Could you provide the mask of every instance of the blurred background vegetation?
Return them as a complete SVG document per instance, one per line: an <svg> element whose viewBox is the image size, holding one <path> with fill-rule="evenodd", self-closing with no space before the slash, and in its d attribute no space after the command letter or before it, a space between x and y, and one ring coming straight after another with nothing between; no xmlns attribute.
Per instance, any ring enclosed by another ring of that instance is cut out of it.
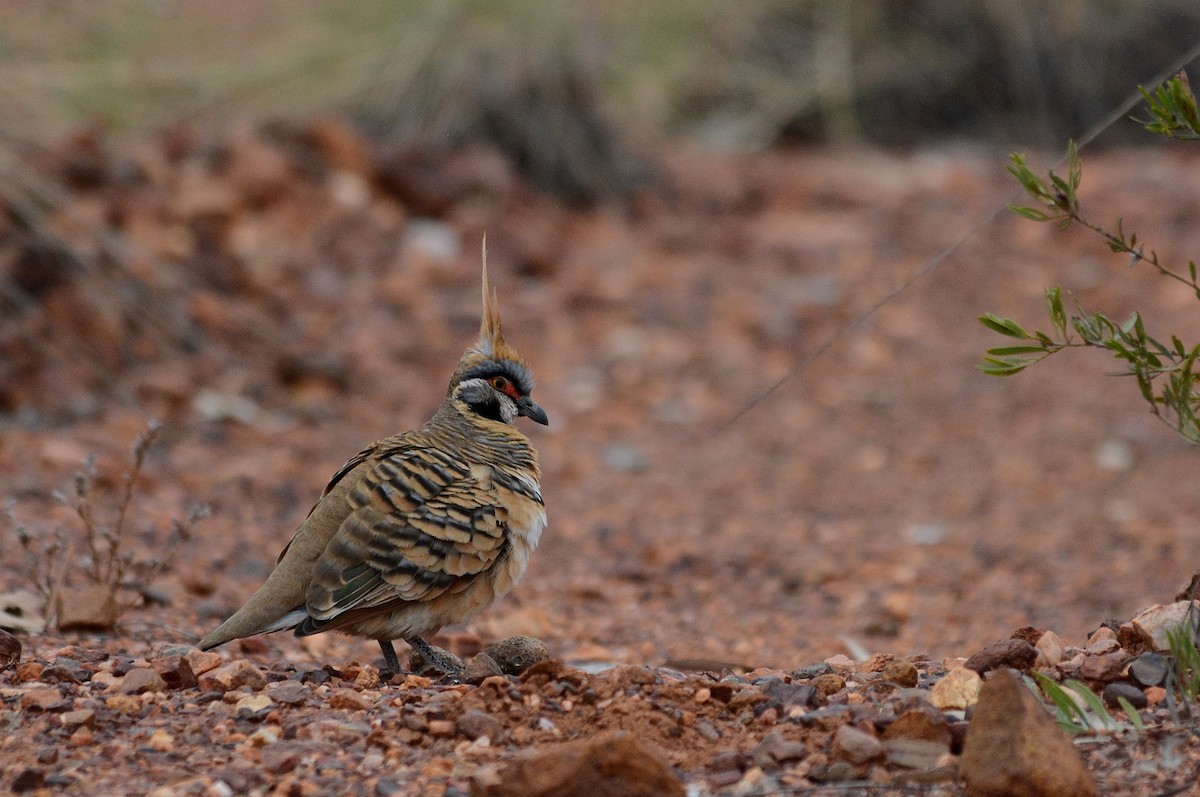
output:
<svg viewBox="0 0 1200 797"><path fill-rule="evenodd" d="M770 0L734 4L723 0L404 0L210 0L0 1L0 131L11 141L38 141L81 123L98 121L115 133L142 131L196 118L263 118L325 114L344 115L375 139L451 147L473 139L495 143L537 182L584 201L620 188L629 175L618 153L643 141L679 134L725 150L752 150L784 144L859 141L890 147L963 139L1001 146L1054 146L1095 122L1200 39L1200 4L1190 0Z"/></svg>

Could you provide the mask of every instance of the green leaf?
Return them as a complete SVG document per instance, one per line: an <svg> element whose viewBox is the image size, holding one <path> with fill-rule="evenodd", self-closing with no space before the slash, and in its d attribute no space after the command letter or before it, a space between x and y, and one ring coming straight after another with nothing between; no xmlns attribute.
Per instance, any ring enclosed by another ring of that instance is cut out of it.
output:
<svg viewBox="0 0 1200 797"><path fill-rule="evenodd" d="M1062 301L1062 291L1060 286L1047 290L1045 295L1048 312L1054 326L1062 332L1065 336L1067 323Z"/></svg>
<svg viewBox="0 0 1200 797"><path fill-rule="evenodd" d="M1043 211L1033 207L1010 204L1006 207L1011 211L1025 218L1038 222L1044 222L1049 221L1053 218Z"/></svg>
<svg viewBox="0 0 1200 797"><path fill-rule="evenodd" d="M1063 684L1080 695L1098 721L1101 727L1111 730L1116 728L1117 724L1098 695L1084 683L1074 679L1067 679Z"/></svg>
<svg viewBox="0 0 1200 797"><path fill-rule="evenodd" d="M1145 726L1140 714L1125 697L1117 695L1117 701L1119 705L1129 718L1139 735L1145 731Z"/></svg>
<svg viewBox="0 0 1200 797"><path fill-rule="evenodd" d="M988 375L995 376L1009 376L1017 374L1034 362L1015 363L988 358L985 358L983 362L976 365L977 369Z"/></svg>
<svg viewBox="0 0 1200 797"><path fill-rule="evenodd" d="M1029 339L1031 336L1014 320L1000 317L988 312L979 317L979 321L985 326L994 331L1007 336L1022 339Z"/></svg>
<svg viewBox="0 0 1200 797"><path fill-rule="evenodd" d="M1076 734L1088 729L1086 718L1080 706L1054 681L1040 672L1032 672L1042 691L1058 709L1059 723L1068 733ZM1076 717L1083 718L1081 723Z"/></svg>
<svg viewBox="0 0 1200 797"><path fill-rule="evenodd" d="M987 350L987 354L996 357L1005 357L1011 355L1038 353L1047 353L1045 347L1041 346L1012 346L1008 347L991 348Z"/></svg>

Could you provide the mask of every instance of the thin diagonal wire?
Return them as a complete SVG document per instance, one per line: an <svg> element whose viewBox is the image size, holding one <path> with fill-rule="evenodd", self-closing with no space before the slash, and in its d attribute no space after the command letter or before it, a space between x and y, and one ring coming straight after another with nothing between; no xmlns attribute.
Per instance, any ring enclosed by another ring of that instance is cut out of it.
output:
<svg viewBox="0 0 1200 797"><path fill-rule="evenodd" d="M925 277L982 228L991 223L1007 206L1007 202L996 207L973 225L955 241L926 261L898 285L873 303L863 312L837 331L813 352L803 358L786 373L762 390L736 413L712 432L710 437L714 437L726 431L814 361L873 316L878 310L908 289L911 285ZM1141 91L1134 91L1113 111L1086 131L1078 140L1080 150L1126 115L1141 99ZM1176 74L1186 65L1200 56L1200 41L1152 79L1149 85L1156 86ZM1061 166L1063 159L1051 168Z"/></svg>

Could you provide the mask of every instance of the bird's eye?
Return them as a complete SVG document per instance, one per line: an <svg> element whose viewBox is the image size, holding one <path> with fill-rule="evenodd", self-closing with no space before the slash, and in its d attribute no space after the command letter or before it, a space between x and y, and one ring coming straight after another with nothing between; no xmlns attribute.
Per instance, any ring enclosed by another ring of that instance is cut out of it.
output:
<svg viewBox="0 0 1200 797"><path fill-rule="evenodd" d="M503 391L509 387L510 383L508 379L502 376L494 376L489 381L491 386L498 390Z"/></svg>

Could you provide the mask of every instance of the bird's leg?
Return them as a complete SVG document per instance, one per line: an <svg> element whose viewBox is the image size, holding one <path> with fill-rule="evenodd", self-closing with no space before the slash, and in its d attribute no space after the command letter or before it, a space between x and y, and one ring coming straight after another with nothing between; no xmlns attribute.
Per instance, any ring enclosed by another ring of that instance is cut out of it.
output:
<svg viewBox="0 0 1200 797"><path fill-rule="evenodd" d="M389 681L396 675L403 672L401 665L391 640L383 639L378 640L385 662L385 669L381 670L380 675L380 679L385 682Z"/></svg>
<svg viewBox="0 0 1200 797"><path fill-rule="evenodd" d="M461 680L463 673L463 666L458 657L445 651L435 648L419 637L414 636L405 639L412 649L420 654L423 659L434 669L438 671L444 676L457 680Z"/></svg>

